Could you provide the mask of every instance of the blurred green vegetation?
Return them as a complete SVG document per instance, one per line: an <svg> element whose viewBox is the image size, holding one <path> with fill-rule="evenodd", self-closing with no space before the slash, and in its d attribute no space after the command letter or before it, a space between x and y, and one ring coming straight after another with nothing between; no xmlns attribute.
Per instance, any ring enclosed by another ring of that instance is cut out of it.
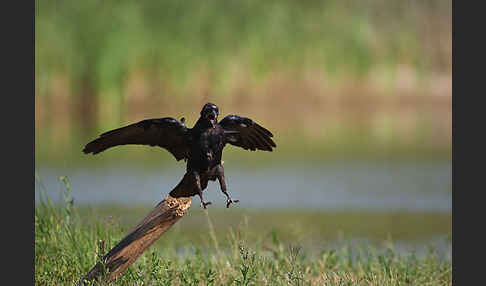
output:
<svg viewBox="0 0 486 286"><path fill-rule="evenodd" d="M215 84L223 84L233 79L227 72L231 64L242 64L257 78L264 77L275 69L287 68L298 71L312 67L323 69L329 74L364 74L377 67L387 67L392 71L405 64L423 72L450 71L451 63L447 42L450 32L451 1L368 1L364 2L336 1L236 1L232 0L194 1L95 1L69 2L50 0L36 3L36 47L39 80L59 72L67 73L75 84L82 84L83 74L88 73L93 77L95 88L101 91L120 88L122 81L131 70L141 69L148 75L155 72L159 78L181 84L196 70L206 66L214 74ZM429 35L427 30L434 30L435 35ZM426 46L433 45L436 49Z"/></svg>
<svg viewBox="0 0 486 286"><path fill-rule="evenodd" d="M450 150L451 96L451 1L398 1L253 1L218 0L206 1L101 1L89 0L77 2L51 0L35 2L36 158L46 160L59 154L76 157L81 147L100 132L149 117L185 116L192 125L203 103L212 101L222 106L222 114L240 113L251 117L269 127L290 150L294 141L330 149L346 141L357 142L345 150L359 150L360 142L369 141L374 150L391 149L398 143L412 149L440 150L447 154ZM308 130L318 127L318 132Z"/></svg>

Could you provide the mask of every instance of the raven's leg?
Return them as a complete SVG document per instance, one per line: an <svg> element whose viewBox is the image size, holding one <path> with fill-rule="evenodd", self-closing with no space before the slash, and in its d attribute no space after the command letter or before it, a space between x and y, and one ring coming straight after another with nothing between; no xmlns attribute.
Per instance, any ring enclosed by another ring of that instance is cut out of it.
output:
<svg viewBox="0 0 486 286"><path fill-rule="evenodd" d="M216 167L216 176L220 184L221 190L226 196L226 198L227 196L226 207L229 208L230 204L239 202L239 200L232 200L227 191L225 180L224 171L222 164Z"/></svg>
<svg viewBox="0 0 486 286"><path fill-rule="evenodd" d="M200 176L197 172L193 172L193 175L195 179L196 183L196 188L201 201L201 208L202 206L205 210L207 208L206 206L211 204L211 202L208 202L204 201L202 194L202 192Z"/></svg>

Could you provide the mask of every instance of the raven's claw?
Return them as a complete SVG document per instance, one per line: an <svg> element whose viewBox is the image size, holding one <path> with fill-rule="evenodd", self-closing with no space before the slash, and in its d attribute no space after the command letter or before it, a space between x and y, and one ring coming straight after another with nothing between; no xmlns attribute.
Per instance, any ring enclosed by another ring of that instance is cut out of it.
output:
<svg viewBox="0 0 486 286"><path fill-rule="evenodd" d="M201 201L201 207L204 207L202 208L207 209L207 207L205 206L212 204L211 202L207 202Z"/></svg>
<svg viewBox="0 0 486 286"><path fill-rule="evenodd" d="M233 200L230 198L228 198L226 203L226 207L229 208L230 204L233 203L237 203L240 201L238 200Z"/></svg>

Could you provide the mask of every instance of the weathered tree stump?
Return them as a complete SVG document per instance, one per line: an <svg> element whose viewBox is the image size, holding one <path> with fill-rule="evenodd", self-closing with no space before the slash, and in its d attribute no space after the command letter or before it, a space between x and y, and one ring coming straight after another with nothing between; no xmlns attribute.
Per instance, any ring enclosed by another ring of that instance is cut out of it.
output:
<svg viewBox="0 0 486 286"><path fill-rule="evenodd" d="M92 268L84 278L79 281L77 285L84 285L88 281L100 281L100 279L108 282L118 277L151 245L166 231L183 216L190 207L192 198L195 194L194 183L187 174L176 187L141 221L137 225L133 231L126 236L102 258L104 263L99 262Z"/></svg>

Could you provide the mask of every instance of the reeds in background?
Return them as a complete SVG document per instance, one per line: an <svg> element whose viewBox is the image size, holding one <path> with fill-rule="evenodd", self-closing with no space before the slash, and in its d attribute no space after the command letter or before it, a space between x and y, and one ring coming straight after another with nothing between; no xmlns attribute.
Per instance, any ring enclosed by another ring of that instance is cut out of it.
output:
<svg viewBox="0 0 486 286"><path fill-rule="evenodd" d="M321 146L330 152L355 150L389 150L424 149L426 153L438 150L447 156L451 145L451 76L452 64L451 1L219 1L93 1L71 2L50 0L36 2L35 74L36 86L36 155L44 159L52 157L61 150L66 154L77 152L79 146L102 131L149 117L185 116L192 124L205 101L212 101L220 105L223 114L238 113L251 116L277 132L285 149L295 149L292 139L297 137L312 147Z"/></svg>

